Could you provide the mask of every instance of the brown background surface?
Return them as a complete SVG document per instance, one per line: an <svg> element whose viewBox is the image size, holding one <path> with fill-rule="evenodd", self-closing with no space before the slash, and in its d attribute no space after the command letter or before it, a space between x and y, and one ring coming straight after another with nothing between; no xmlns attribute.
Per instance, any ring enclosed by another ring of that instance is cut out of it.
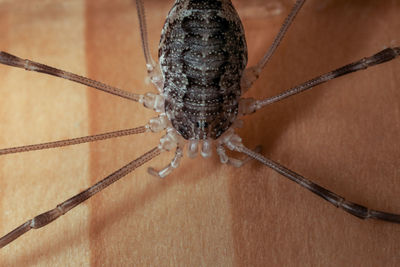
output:
<svg viewBox="0 0 400 267"><path fill-rule="evenodd" d="M400 262L400 226L376 221L362 221L343 212L256 162L252 162L239 169L221 165L215 155L210 159L184 159L180 168L163 181L147 175L146 166L162 167L172 156L164 154L43 229L31 231L0 251L0 266L124 266L128 265L185 266L294 266L298 265L327 266L394 266ZM330 82L311 91L268 107L246 119L240 134L250 148L261 143L264 154L355 202L377 209L400 213L400 59L392 62ZM130 0L16 1L2 0L0 4L0 49L17 55L84 75L127 90L140 93L155 90L144 81L146 76L134 4ZM400 1L322 1L312 0L307 2L284 41L252 90L247 94L258 98L271 96L317 75L372 54L390 45L400 45ZM0 148L76 137L143 125L154 113L143 108L138 104L109 95L63 80L0 65ZM37 214L47 210L105 176L156 145L160 136L147 134L64 148L0 157L0 231L2 235ZM235 1L246 29L250 62L254 63L266 50L291 6L292 1L254 1ZM151 51L156 54L160 31L171 1L146 1ZM274 6L282 9L280 14L274 14Z"/></svg>

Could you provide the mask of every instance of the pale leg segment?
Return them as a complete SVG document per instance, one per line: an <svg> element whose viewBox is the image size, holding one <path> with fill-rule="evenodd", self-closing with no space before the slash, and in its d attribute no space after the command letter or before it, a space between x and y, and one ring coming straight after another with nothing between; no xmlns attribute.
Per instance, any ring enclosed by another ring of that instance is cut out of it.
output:
<svg viewBox="0 0 400 267"><path fill-rule="evenodd" d="M179 167L181 158L183 157L183 153L181 148L177 147L176 149L174 158L172 160L167 166L160 170L159 171L150 166L148 169L148 173L155 176L160 178L164 178L168 175L175 169Z"/></svg>
<svg viewBox="0 0 400 267"><path fill-rule="evenodd" d="M218 147L217 145L217 153L219 156L221 163L225 164L229 164L233 166L238 168L242 166L247 160L246 161L234 158L227 156L225 149L223 145L219 145Z"/></svg>
<svg viewBox="0 0 400 267"><path fill-rule="evenodd" d="M167 166L160 170L156 170L155 168L151 167L148 168L148 173L157 177L163 178L170 174L173 170L179 166L181 159L183 155L182 148L184 144L184 140L176 131L171 125L165 113L161 113L158 117L152 118L146 126L147 129L152 132L159 132L167 130L167 133L160 139L160 143L158 147L159 151L169 151L175 148L176 149L174 158L172 160Z"/></svg>
<svg viewBox="0 0 400 267"><path fill-rule="evenodd" d="M220 162L224 164L229 164L233 166L238 168L242 166L252 159L252 158L246 155L243 159L239 159L231 157L229 157L226 153L224 145L225 146L229 148L227 149L233 150L237 146L242 146L242 139L236 134L232 128L227 131L227 132L223 134L219 140L217 147L217 153L220 159ZM258 154L261 150L261 146L256 146L255 150Z"/></svg>
<svg viewBox="0 0 400 267"><path fill-rule="evenodd" d="M160 143L158 147L159 151L169 151L175 148L176 149L174 158L172 160L168 165L161 170L156 170L155 168L151 167L148 168L148 173L157 177L163 178L170 174L173 170L179 166L182 155L183 157L182 147L184 143L183 139L176 131L171 125L165 113L161 113L158 117L152 118L146 126L146 130L153 132L159 132L167 130L167 133L160 139ZM153 106L153 110L156 105L156 101L153 101L151 106L148 102L149 107Z"/></svg>
<svg viewBox="0 0 400 267"><path fill-rule="evenodd" d="M149 51L146 20L145 17L145 10L144 5L142 0L136 0L137 11L140 27L142 46L145 58L148 75L151 81L160 92L162 92L163 86L163 79L159 65L155 63Z"/></svg>
<svg viewBox="0 0 400 267"><path fill-rule="evenodd" d="M160 143L158 147L159 151L169 151L175 148L175 155L171 162L167 166L160 170L156 170L156 169L152 167L148 168L148 173L155 176L159 178L164 178L168 175L175 169L179 166L181 158L183 157L183 149L185 141L174 128L170 127L169 122L164 114L161 114L159 118L155 118L148 124L154 124L156 129L159 131L165 130L162 125L166 121L168 126L166 135L165 135L160 139Z"/></svg>

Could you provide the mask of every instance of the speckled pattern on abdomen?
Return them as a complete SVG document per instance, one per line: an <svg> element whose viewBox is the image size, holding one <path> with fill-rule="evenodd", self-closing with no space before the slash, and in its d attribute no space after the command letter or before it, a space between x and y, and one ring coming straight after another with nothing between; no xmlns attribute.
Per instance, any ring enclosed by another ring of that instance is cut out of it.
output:
<svg viewBox="0 0 400 267"><path fill-rule="evenodd" d="M238 111L238 100L241 94L240 85L240 80L247 61L247 48L242 24L235 10L230 1L177 0L170 11L162 32L159 51L159 58L164 80L163 93L165 97L165 110L175 129L186 139L195 139L199 140L209 138L215 139L228 129L235 119Z"/></svg>

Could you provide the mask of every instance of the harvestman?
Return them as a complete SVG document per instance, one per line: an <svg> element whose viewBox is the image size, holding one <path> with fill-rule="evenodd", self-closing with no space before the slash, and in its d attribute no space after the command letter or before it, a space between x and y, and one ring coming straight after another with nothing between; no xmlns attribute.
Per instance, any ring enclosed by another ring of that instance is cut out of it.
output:
<svg viewBox="0 0 400 267"><path fill-rule="evenodd" d="M84 77L12 55L4 52L0 52L0 63L11 66L44 73L70 80L112 94L141 103L146 107L161 113L158 117L151 119L147 125L125 130L78 138L40 144L10 148L0 150L0 155L72 145L139 133L164 131L168 132L160 140L160 144L84 191L61 203L55 208L39 215L23 224L0 239L0 247L3 247L33 228L35 229L43 227L94 195L140 166L156 157L164 151L175 149L175 155L170 164L160 171L150 168L148 172L162 179L178 167L185 145L188 145L187 152L189 157L194 158L198 153L198 149L203 157L209 157L212 152L212 145L216 145L216 150L221 162L226 163L239 167L249 159L252 158L271 168L285 177L295 182L326 200L332 204L355 216L364 219L372 218L396 223L400 223L400 215L378 211L347 201L342 197L314 183L302 176L250 149L243 145L240 137L235 132L235 128L241 127L241 121L235 117L251 114L268 105L299 93L340 76L392 60L400 55L400 47L388 48L375 54L312 79L270 98L258 100L250 98L240 98L241 94L250 88L277 48L295 17L306 0L297 0L268 51L256 66L237 71L239 82L232 85L240 89L237 97L231 99L232 109L228 110L225 104L214 99L218 110L218 116L233 117L221 130L217 126L205 134L205 130L211 127L205 120L198 120L196 128L190 129L196 134L188 135L187 128L181 129L180 121L176 119L181 115L169 110L172 101L166 89L167 79L171 73L164 73L174 69L167 61L163 45L168 45L168 32L175 19L183 21L188 13L186 7L188 2L195 7L208 5L208 12L201 13L199 17L205 24L201 27L196 26L188 31L211 29L221 21L226 22L218 16L211 16L211 7L222 6L229 13L221 15L230 21L229 27L237 26L239 36L243 41L244 67L247 62L247 51L242 27L239 19L229 0L216 1L177 0L168 17L162 33L160 45L160 61L161 69L154 61L149 53L143 1L136 0L143 48L149 77L154 85L159 90L160 94L149 93L142 95L131 93ZM196 64L202 74L211 70L206 65L211 63L199 59L193 58L191 64ZM240 160L227 156L225 148L245 154L247 158ZM204 115L205 110L210 107L203 102L198 103L200 115ZM203 33L199 34L202 40L206 40L206 47L213 46L208 42L209 32ZM221 83L220 90L226 89ZM232 54L241 54L237 50ZM211 54L216 51L205 51ZM179 7L183 8L179 14ZM225 28L229 24L223 24Z"/></svg>

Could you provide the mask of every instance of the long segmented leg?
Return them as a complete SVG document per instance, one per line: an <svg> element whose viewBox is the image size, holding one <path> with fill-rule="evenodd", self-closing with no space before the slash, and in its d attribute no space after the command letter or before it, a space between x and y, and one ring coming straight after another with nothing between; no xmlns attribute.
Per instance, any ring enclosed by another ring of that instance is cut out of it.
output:
<svg viewBox="0 0 400 267"><path fill-rule="evenodd" d="M142 46L146 63L146 66L149 78L159 91L162 92L163 86L163 79L159 65L155 63L150 53L149 49L147 31L147 27L145 15L145 11L144 4L142 0L136 0L136 4L138 17L140 28Z"/></svg>
<svg viewBox="0 0 400 267"><path fill-rule="evenodd" d="M233 133L224 141L224 144L228 149L242 153L262 163L285 177L293 181L329 202L335 206L357 217L364 219L372 218L396 223L400 223L400 214L394 214L381 211L373 210L358 204L346 200L342 197L328 190L293 171L273 161L266 158L257 152L247 148L242 144L241 139L237 134Z"/></svg>
<svg viewBox="0 0 400 267"><path fill-rule="evenodd" d="M0 51L0 63L6 65L24 69L30 71L34 71L51 75L62 78L85 85L102 91L111 94L127 99L131 100L136 101L143 104L147 108L153 109L158 112L162 112L164 108L164 99L161 95L155 94L150 92L143 95L137 94L132 93L88 78L43 64L33 61L26 59L22 59L18 57L5 52Z"/></svg>
<svg viewBox="0 0 400 267"><path fill-rule="evenodd" d="M6 65L24 69L29 71L33 71L48 74L82 84L102 91L134 101L139 101L142 97L141 95L132 93L88 78L69 72L49 66L36 62L26 59L22 59L18 57L2 51L0 51L0 63Z"/></svg>
<svg viewBox="0 0 400 267"><path fill-rule="evenodd" d="M100 191L129 173L146 162L149 161L161 153L162 150L158 147L156 147L130 163L118 170L84 191L58 205L53 209L37 216L21 225L6 235L0 238L0 249L31 229L35 229L40 228L48 224ZM39 144L17 147L2 149L0 149L0 155L46 149L97 141L112 138L142 133L149 131L156 132L164 129L165 116L162 114L157 118L151 119L147 125L134 128L95 135Z"/></svg>
<svg viewBox="0 0 400 267"><path fill-rule="evenodd" d="M244 98L240 99L240 107L239 114L244 115L250 114L263 107L291 96L302 92L315 86L341 76L376 65L392 60L400 55L400 47L395 47L393 48L387 48L377 53L370 57L367 57L312 79L272 97L261 100L255 100L251 98ZM254 82L258 79L260 73L274 53L294 19L306 0L297 0L290 13L283 24L280 30L269 49L257 65L246 69L242 78L241 83L242 93L249 89Z"/></svg>
<svg viewBox="0 0 400 267"><path fill-rule="evenodd" d="M305 0L297 0L292 9L290 13L285 20L279 31L272 44L268 50L256 66L253 66L245 69L244 73L241 80L241 84L242 94L247 91L258 78L262 70L266 65L278 47L285 35L291 24L305 2Z"/></svg>
<svg viewBox="0 0 400 267"><path fill-rule="evenodd" d="M136 134L143 133L147 131L147 126L141 126L139 127L111 132L95 135L76 138L44 143L24 146L0 149L0 155L4 155L8 154L26 152L30 151L47 149L73 145L102 140L119 137Z"/></svg>
<svg viewBox="0 0 400 267"><path fill-rule="evenodd" d="M293 181L329 202L333 205L359 218L364 219L376 219L396 223L400 223L400 215L381 211L373 210L366 207L346 200L342 197L334 193L315 183L295 172L283 166L278 163L268 159L256 152L249 149L244 146L239 144L234 146L233 150L243 153L253 158L277 172L287 178Z"/></svg>
<svg viewBox="0 0 400 267"><path fill-rule="evenodd" d="M400 55L400 47L396 47L392 48L387 48L371 56L362 59L332 71L305 82L295 87L285 91L275 96L262 100L255 100L251 98L241 98L239 106L239 113L243 115L250 114L268 105L273 103L284 99L290 96L295 95L313 87L326 82L335 78L373 66L390 61L396 58Z"/></svg>
<svg viewBox="0 0 400 267"><path fill-rule="evenodd" d="M0 249L31 229L36 229L44 226L56 219L95 194L132 171L137 167L157 156L160 152L159 148L155 148L104 179L81 193L60 204L54 209L37 216L18 227L14 230L6 235L0 238ZM25 152L59 147L73 145L101 140L146 132L149 127L145 126L140 126L140 127L101 134L96 135L64 140L33 145L9 148L4 149L0 149L0 155Z"/></svg>
<svg viewBox="0 0 400 267"><path fill-rule="evenodd" d="M53 209L39 215L21 225L6 235L0 238L0 248L5 246L31 229L38 229L50 223L91 197L128 174L140 166L159 155L161 151L157 146L144 154L108 176L102 180L87 189L67 200L59 204Z"/></svg>
<svg viewBox="0 0 400 267"><path fill-rule="evenodd" d="M0 51L0 63L6 65L21 68L30 71L34 71L51 75L62 78L88 86L105 92L111 94L127 99L139 102L143 104L147 108L149 108L159 112L163 111L164 107L164 99L161 95L155 94L150 92L143 95L137 94L132 93L97 81L69 72L46 65L33 61L26 59L22 59L18 57L5 52Z"/></svg>
<svg viewBox="0 0 400 267"><path fill-rule="evenodd" d="M165 114L161 114L158 117L150 119L148 124L134 128L110 132L89 136L75 138L43 143L16 147L0 149L0 155L27 152L31 151L48 149L80 144L85 143L114 138L130 135L143 133L149 131L154 132L159 132L166 129L168 125L168 121Z"/></svg>

